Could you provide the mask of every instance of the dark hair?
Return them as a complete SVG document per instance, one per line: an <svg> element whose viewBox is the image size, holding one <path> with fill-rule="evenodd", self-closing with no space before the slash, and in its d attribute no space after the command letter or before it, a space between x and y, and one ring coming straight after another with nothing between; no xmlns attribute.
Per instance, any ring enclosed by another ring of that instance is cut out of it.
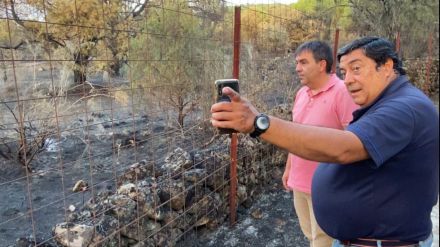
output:
<svg viewBox="0 0 440 247"><path fill-rule="evenodd" d="M377 65L376 68L380 67L380 66L385 64L388 59L392 59L394 63L393 69L401 75L407 74L403 67L403 64L395 50L394 46L391 42L386 39L378 37L365 37L363 38L357 39L341 48L338 52L337 57L338 63L341 57L357 49L362 49L365 55L375 61Z"/></svg>
<svg viewBox="0 0 440 247"><path fill-rule="evenodd" d="M301 53L305 51L311 51L316 62L323 60L327 61L326 62L326 73L330 73L332 68L333 62L333 57L332 50L328 44L322 41L321 41L315 40L317 41L311 41L304 43L297 48L295 52L295 56L297 56Z"/></svg>

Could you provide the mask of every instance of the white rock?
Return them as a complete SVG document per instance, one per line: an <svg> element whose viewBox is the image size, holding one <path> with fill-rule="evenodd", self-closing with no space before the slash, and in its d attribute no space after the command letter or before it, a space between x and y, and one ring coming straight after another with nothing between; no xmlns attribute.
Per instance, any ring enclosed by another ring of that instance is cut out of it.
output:
<svg viewBox="0 0 440 247"><path fill-rule="evenodd" d="M245 229L245 233L248 235L250 235L256 237L257 237L258 233L257 227L256 229L254 226L249 226L249 227Z"/></svg>
<svg viewBox="0 0 440 247"><path fill-rule="evenodd" d="M128 183L123 185L118 188L117 193L121 195L128 195L132 192L135 192L136 191L136 187L135 184L131 183Z"/></svg>
<svg viewBox="0 0 440 247"><path fill-rule="evenodd" d="M83 225L79 225L75 224L69 227L66 223L61 223L56 226L54 230L55 240L63 246L76 247L85 247L89 246L93 237L94 233L94 228L91 226Z"/></svg>

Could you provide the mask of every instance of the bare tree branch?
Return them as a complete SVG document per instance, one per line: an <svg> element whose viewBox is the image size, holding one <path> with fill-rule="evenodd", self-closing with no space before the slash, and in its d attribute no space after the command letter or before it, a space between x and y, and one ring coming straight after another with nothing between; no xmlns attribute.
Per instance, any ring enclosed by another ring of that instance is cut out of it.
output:
<svg viewBox="0 0 440 247"><path fill-rule="evenodd" d="M10 112L14 118L17 123L19 122L18 118L16 117L15 113L6 102L2 102L7 108Z"/></svg>
<svg viewBox="0 0 440 247"><path fill-rule="evenodd" d="M16 50L21 47L24 43L24 41L20 41L17 45L8 45L10 46L4 45L0 45L0 49L9 49Z"/></svg>
<svg viewBox="0 0 440 247"><path fill-rule="evenodd" d="M10 4L11 10L11 12L14 22L18 24L18 25L24 27L22 28L26 28L26 26L25 26L23 21L19 18L15 10L15 4L14 0L9 0L9 6ZM8 1L8 0L4 0L7 1Z"/></svg>

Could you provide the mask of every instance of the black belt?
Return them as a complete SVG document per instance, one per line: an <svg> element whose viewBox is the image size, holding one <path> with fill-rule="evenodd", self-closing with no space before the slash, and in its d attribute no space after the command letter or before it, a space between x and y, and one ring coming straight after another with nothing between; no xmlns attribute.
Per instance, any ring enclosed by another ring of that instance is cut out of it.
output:
<svg viewBox="0 0 440 247"><path fill-rule="evenodd" d="M345 246L370 246L375 247L379 246L378 243L381 242L381 246L384 247L418 247L419 245L417 241L409 241L389 240L384 240L364 239L354 239L356 240L351 240L339 241Z"/></svg>

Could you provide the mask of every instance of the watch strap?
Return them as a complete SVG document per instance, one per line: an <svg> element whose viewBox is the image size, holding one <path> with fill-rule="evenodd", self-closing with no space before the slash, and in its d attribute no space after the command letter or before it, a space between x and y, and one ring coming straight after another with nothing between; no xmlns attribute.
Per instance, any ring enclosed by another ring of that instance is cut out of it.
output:
<svg viewBox="0 0 440 247"><path fill-rule="evenodd" d="M264 117L269 119L268 116L262 113L261 113L255 117L254 124L254 130L251 134L250 132L250 137L254 138L258 138L259 136L265 132L266 132L267 129L260 129L257 124L257 120L261 117Z"/></svg>
<svg viewBox="0 0 440 247"><path fill-rule="evenodd" d="M264 132L256 128L255 129L251 134L250 132L250 137L255 138L259 137L263 132L264 134Z"/></svg>

